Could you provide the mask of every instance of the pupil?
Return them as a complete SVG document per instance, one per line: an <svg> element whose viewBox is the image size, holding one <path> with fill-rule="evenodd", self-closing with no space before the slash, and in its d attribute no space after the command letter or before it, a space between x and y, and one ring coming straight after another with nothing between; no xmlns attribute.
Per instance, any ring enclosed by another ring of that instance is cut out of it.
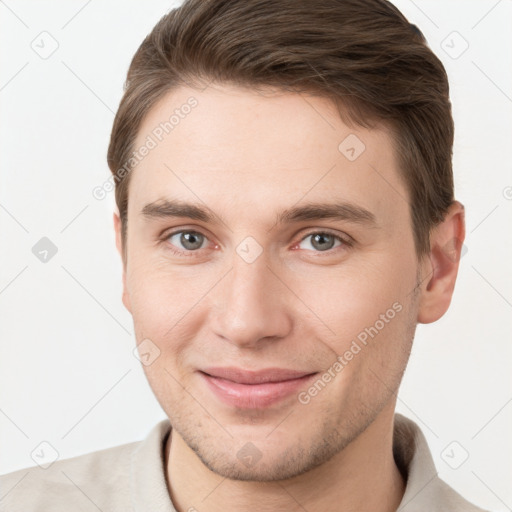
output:
<svg viewBox="0 0 512 512"><path fill-rule="evenodd" d="M186 233L181 235L181 242L183 246L189 249L195 249L200 248L201 244L201 242L199 238L197 233Z"/></svg>
<svg viewBox="0 0 512 512"><path fill-rule="evenodd" d="M333 238L331 235L327 234L317 234L313 237L313 241L312 243L315 248L322 250L327 250L331 248L332 248L333 242ZM329 246L327 248L325 244L325 243L326 239L328 241L327 245Z"/></svg>

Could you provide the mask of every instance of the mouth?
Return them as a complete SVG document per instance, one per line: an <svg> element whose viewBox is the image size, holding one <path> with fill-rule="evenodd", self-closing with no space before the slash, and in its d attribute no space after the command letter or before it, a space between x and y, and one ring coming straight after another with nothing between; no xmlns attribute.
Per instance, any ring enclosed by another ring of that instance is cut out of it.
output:
<svg viewBox="0 0 512 512"><path fill-rule="evenodd" d="M198 372L209 389L222 403L232 406L245 409L261 409L266 408L283 400L308 385L319 372L307 372L276 368L272 368L256 371L248 371L232 367L230 368L210 368Z"/></svg>

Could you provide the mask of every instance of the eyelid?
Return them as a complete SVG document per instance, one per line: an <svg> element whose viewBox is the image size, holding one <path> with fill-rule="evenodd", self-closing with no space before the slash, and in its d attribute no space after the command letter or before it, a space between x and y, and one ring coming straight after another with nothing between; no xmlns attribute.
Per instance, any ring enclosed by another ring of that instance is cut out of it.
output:
<svg viewBox="0 0 512 512"><path fill-rule="evenodd" d="M309 236L317 234L327 234L337 238L347 245L355 243L354 239L345 233L341 233L337 231L330 230L329 228L318 228L310 231L303 235L300 241L302 241Z"/></svg>
<svg viewBox="0 0 512 512"><path fill-rule="evenodd" d="M189 226L185 225L180 227L170 228L163 230L158 236L159 239L166 239L176 234L184 232L191 233L196 233L200 234L209 240L210 240L210 236L206 234L205 229L201 226Z"/></svg>

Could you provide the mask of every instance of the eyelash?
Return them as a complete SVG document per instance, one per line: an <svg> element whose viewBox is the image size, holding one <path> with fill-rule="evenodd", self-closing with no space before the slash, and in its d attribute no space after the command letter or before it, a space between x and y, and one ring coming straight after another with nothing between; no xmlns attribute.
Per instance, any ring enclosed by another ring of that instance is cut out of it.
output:
<svg viewBox="0 0 512 512"><path fill-rule="evenodd" d="M325 251L312 251L321 257L324 254L331 255L338 250L348 249L354 246L354 240L347 235L346 239L328 230L317 230L305 234L299 241L294 243L294 246L302 242L309 237L319 234L329 235L341 242L341 245ZM170 250L174 255L186 257L193 257L202 249L190 250L180 250L175 248L172 244L166 242L174 235L182 233L190 233L202 235L208 241L208 237L199 231L193 230L182 229L172 232L166 233L161 237L161 242L165 244L167 250Z"/></svg>

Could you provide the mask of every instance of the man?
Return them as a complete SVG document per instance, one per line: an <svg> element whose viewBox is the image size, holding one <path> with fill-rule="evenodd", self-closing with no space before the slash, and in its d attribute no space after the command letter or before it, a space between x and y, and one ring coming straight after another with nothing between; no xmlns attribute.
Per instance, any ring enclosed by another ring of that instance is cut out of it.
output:
<svg viewBox="0 0 512 512"><path fill-rule="evenodd" d="M139 48L131 64L125 90L113 128L107 159L116 185L117 211L114 216L117 246L123 261L123 303L133 316L137 342L149 383L169 419L156 425L146 440L56 462L49 469L32 468L23 480L21 471L2 476L2 487L10 489L1 510L122 510L203 511L258 510L479 511L438 478L425 439L415 422L394 413L398 388L408 360L417 323L436 322L448 309L456 280L461 245L465 235L463 206L454 199L452 169L453 125L446 72L421 35L394 6L383 0L189 1L163 17Z"/></svg>

